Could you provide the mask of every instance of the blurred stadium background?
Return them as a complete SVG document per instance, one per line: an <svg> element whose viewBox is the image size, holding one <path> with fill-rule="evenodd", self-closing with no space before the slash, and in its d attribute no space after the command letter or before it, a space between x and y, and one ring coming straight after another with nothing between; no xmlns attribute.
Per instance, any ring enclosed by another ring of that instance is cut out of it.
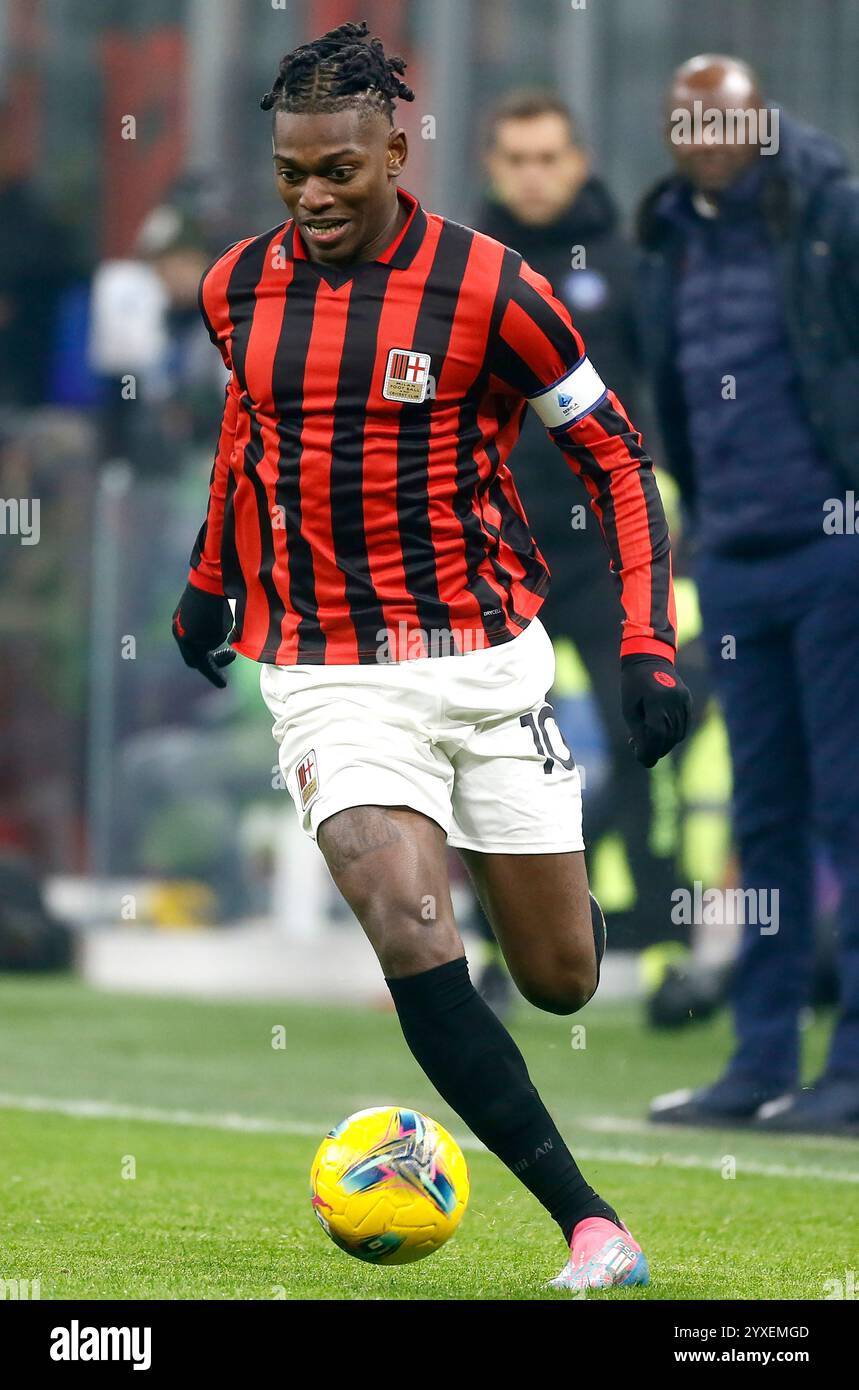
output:
<svg viewBox="0 0 859 1390"><path fill-rule="evenodd" d="M295 829L251 662L237 662L224 697L184 669L169 637L169 620L202 510L222 391L221 367L195 314L199 272L226 243L279 221L267 159L268 120L257 108L282 52L348 18L362 17L406 58L418 99L399 113L412 141L408 185L435 211L469 222L485 189L480 141L487 111L505 91L525 83L554 88L579 114L598 170L630 216L648 184L666 168L660 105L672 67L695 51L735 51L759 67L767 92L859 153L859 9L849 0L722 0L717 6L678 0L504 0L363 1L319 0L280 5L274 0L143 0L133 7L108 0L0 0L2 167L0 174L0 495L40 500L38 545L4 533L1 550L3 679L0 688L0 862L4 876L3 965L63 963L66 938L36 926L44 915L73 928L76 962L93 982L151 990L374 994L380 983L368 950L331 891L321 859ZM683 880L729 883L733 873L726 813L730 773L718 711L710 704L694 739L659 791ZM556 702L592 794L601 777L601 732L575 650L560 640ZM592 860L597 890L609 914L628 910L633 889L620 846L608 834ZM685 637L694 640L697 621L691 580L682 582ZM320 933L332 931L339 943L337 969L319 955ZM730 933L715 929L705 946L720 959L730 950ZM452 855L459 910L468 926L469 896ZM625 993L635 977L618 964L605 985Z"/></svg>

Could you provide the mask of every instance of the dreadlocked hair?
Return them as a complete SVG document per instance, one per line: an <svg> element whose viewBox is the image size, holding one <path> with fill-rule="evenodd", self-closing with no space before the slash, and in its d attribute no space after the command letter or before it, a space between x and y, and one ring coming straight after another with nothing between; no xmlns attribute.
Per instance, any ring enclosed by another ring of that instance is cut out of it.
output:
<svg viewBox="0 0 859 1390"><path fill-rule="evenodd" d="M395 99L414 101L414 91L399 79L407 67L402 57L386 55L380 39L369 36L368 25L363 21L359 23L346 23L285 55L280 62L278 75L270 91L260 101L261 109L292 112L333 112L358 104L392 117Z"/></svg>

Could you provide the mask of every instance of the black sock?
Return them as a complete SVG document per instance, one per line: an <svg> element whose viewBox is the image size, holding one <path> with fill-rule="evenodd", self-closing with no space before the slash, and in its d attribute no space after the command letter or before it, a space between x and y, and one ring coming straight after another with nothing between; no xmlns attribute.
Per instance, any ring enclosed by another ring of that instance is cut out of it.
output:
<svg viewBox="0 0 859 1390"><path fill-rule="evenodd" d="M485 1145L521 1180L557 1221L568 1243L574 1226L585 1217L601 1216L620 1224L617 1214L586 1182L529 1077L525 1061L510 1035L473 988L465 958L459 958L414 976L387 980L407 1044L417 1061L443 1098Z"/></svg>

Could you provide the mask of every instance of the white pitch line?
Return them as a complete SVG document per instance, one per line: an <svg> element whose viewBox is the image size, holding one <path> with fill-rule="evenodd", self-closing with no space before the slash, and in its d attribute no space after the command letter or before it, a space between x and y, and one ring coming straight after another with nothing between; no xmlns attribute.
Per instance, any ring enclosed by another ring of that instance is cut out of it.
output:
<svg viewBox="0 0 859 1390"><path fill-rule="evenodd" d="M721 1130L715 1126L690 1126L674 1127L666 1125L656 1125L649 1120L626 1116L604 1115L579 1116L576 1121L582 1128L598 1133L625 1134L654 1137L677 1132L703 1134L734 1132L727 1123ZM818 1148L822 1145L831 1146L856 1155L859 1159L859 1144L855 1137L831 1135L794 1134L784 1135L751 1129L742 1129L742 1133L757 1139L769 1139L775 1141L788 1138L792 1146L804 1148Z"/></svg>
<svg viewBox="0 0 859 1390"><path fill-rule="evenodd" d="M87 1099L65 1100L0 1092L0 1109L59 1114L74 1118L120 1120L247 1133L316 1137L322 1134L322 1126L306 1122L247 1116L235 1113L199 1112L136 1106ZM590 1162L620 1162L639 1167L691 1169L721 1174L721 1159L709 1160L693 1155L673 1153L656 1149L651 1152L613 1147L609 1149L585 1147L575 1144L574 1149L577 1158ZM754 1160L737 1159L737 1176L747 1175L838 1183L859 1184L859 1172L810 1165L804 1166L762 1163ZM584 1128L596 1128L608 1133L610 1118L594 1116L591 1121L584 1117L577 1122ZM467 1151L485 1151L485 1147L472 1135L457 1135L457 1142ZM622 1132L624 1122L618 1117L617 1132Z"/></svg>
<svg viewBox="0 0 859 1390"><path fill-rule="evenodd" d="M237 1132L313 1136L319 1133L319 1127L308 1123L249 1116L233 1113L218 1113L171 1110L154 1107L137 1106L87 1099L66 1100L27 1095L0 1093L0 1109L59 1114L74 1118L123 1120L189 1127L211 1128Z"/></svg>

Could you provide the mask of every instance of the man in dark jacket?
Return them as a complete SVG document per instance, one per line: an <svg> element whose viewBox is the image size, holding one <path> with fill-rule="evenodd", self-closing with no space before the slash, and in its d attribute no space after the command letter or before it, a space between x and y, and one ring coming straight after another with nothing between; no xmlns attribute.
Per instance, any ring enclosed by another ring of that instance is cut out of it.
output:
<svg viewBox="0 0 859 1390"><path fill-rule="evenodd" d="M667 459L692 520L702 613L712 672L725 713L734 767L734 828L741 861L745 911L732 995L738 1046L723 1076L703 1090L658 1099L651 1118L687 1123L751 1122L769 1129L859 1134L859 536L853 510L859 487L859 188L848 176L842 152L830 139L763 105L755 73L736 59L704 55L686 62L675 75L669 98L669 136L677 171L649 194L641 209L640 307L645 362L652 376ZM799 1090L799 1019L808 994L814 935L813 855L818 834L840 879L839 1012L823 1072L812 1087Z"/></svg>
<svg viewBox="0 0 859 1390"><path fill-rule="evenodd" d="M515 249L549 281L588 344L589 356L626 406L640 419L635 328L633 250L620 231L617 209L605 185L594 174L571 111L556 95L538 90L512 93L490 114L486 158L492 196L476 217L478 228ZM609 773L600 790L586 796L585 821L588 842L594 845L607 830L617 830L623 841L637 895L634 909L612 921L612 944L646 946L670 936L671 893L677 882L671 832L662 827L663 853L654 852L650 776L631 756L617 693L616 637L622 615L617 591L604 563L604 547L597 522L577 481L560 474L547 432L528 419L513 457L515 481L538 544L548 562L553 581L541 615L552 637L571 637L587 669L608 746Z"/></svg>

